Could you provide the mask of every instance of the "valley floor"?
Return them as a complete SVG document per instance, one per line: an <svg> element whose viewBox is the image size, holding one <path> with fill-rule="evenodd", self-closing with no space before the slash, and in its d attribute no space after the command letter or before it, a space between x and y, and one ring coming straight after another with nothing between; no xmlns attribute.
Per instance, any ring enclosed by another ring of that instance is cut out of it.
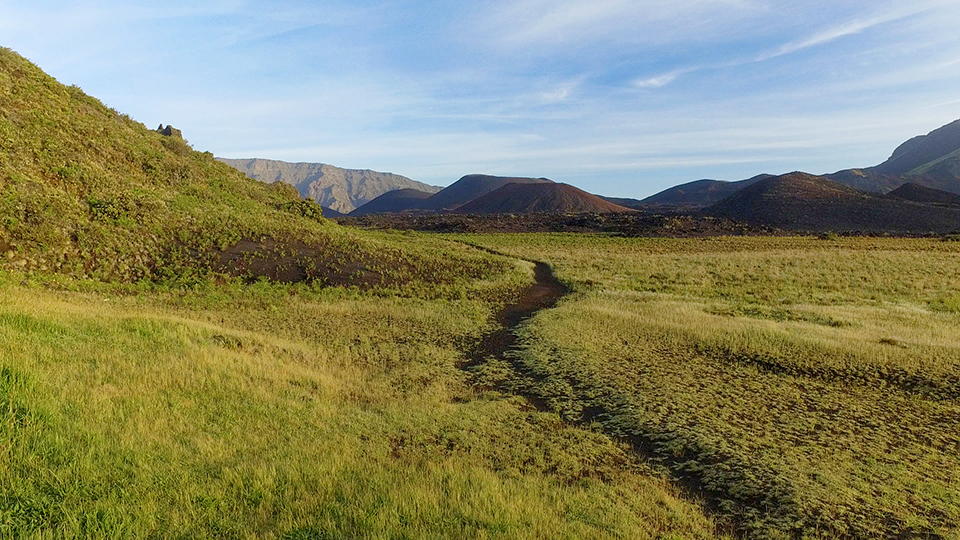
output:
<svg viewBox="0 0 960 540"><path fill-rule="evenodd" d="M918 239L717 238L713 239L632 239L595 235L531 234L433 236L410 233L421 242L466 243L514 257L504 274L432 293L424 288L369 291L267 283L197 285L191 288L101 284L40 275L2 274L0 286L0 536L22 538L598 538L959 538L960 501L960 243ZM533 265L520 258L549 264L570 293L527 319L498 316L534 279ZM498 346L489 346L503 322L520 326Z"/></svg>
<svg viewBox="0 0 960 540"><path fill-rule="evenodd" d="M497 330L496 313L533 279L532 265L517 263L504 275L437 295L258 283L196 286L192 289L107 285L50 276L5 274L0 289L0 538L715 538L717 529L698 503L636 455L629 446L602 433L565 423L557 414L535 410L526 399L471 384L471 375L461 368L484 335Z"/></svg>

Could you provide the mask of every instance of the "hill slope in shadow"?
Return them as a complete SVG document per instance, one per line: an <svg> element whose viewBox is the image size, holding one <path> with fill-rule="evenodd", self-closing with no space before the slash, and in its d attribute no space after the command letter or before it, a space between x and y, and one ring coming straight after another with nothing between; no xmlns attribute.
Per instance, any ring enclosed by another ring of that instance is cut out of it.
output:
<svg viewBox="0 0 960 540"><path fill-rule="evenodd" d="M425 201L435 194L410 188L394 190L383 194L369 202L350 212L349 216L359 216L377 213L399 213L408 211L419 210L425 205Z"/></svg>
<svg viewBox="0 0 960 540"><path fill-rule="evenodd" d="M928 187L913 183L906 183L886 195L889 197L917 202L931 204L960 206L960 195Z"/></svg>
<svg viewBox="0 0 960 540"><path fill-rule="evenodd" d="M717 203L732 194L761 180L772 177L768 174L762 174L745 180L731 182L707 179L694 181L669 188L642 200L641 203L647 205L662 205L691 207L695 208L707 206Z"/></svg>
<svg viewBox="0 0 960 540"><path fill-rule="evenodd" d="M743 221L751 224L769 226L799 231L821 231L887 233L919 233L923 232L944 233L960 230L960 208L949 208L888 197L857 190L825 178L804 173L793 173L763 180L734 194L704 211L709 215Z"/></svg>

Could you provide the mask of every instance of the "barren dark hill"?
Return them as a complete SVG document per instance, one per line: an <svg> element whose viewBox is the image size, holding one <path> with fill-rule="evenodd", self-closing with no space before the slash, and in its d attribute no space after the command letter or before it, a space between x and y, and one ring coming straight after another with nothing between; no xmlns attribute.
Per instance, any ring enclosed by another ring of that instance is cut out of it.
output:
<svg viewBox="0 0 960 540"><path fill-rule="evenodd" d="M425 201L435 194L415 189L397 189L383 194L353 211L348 215L355 216L359 216L376 213L396 213L419 209L423 206Z"/></svg>
<svg viewBox="0 0 960 540"><path fill-rule="evenodd" d="M456 213L471 214L509 214L532 213L599 213L632 212L629 208L617 205L568 184L556 183L536 183L530 184L510 183L494 191L476 199L456 209Z"/></svg>
<svg viewBox="0 0 960 540"><path fill-rule="evenodd" d="M425 202L424 208L432 211L452 210L477 198L492 192L508 184L514 183L519 184L533 184L554 183L550 180L545 178L503 177L474 174L465 176L433 196Z"/></svg>
<svg viewBox="0 0 960 540"><path fill-rule="evenodd" d="M638 199L618 197L598 196L608 202L631 209L639 210L648 208L651 205L647 205Z"/></svg>
<svg viewBox="0 0 960 540"><path fill-rule="evenodd" d="M943 207L886 197L857 190L822 177L801 173L793 173L763 180L734 194L704 211L709 215L743 221L748 223L800 231L812 231L916 233L960 231L960 209Z"/></svg>
<svg viewBox="0 0 960 540"><path fill-rule="evenodd" d="M887 196L899 199L931 204L950 205L960 206L960 195L927 187L913 183L906 183L895 190L887 194Z"/></svg>
<svg viewBox="0 0 960 540"><path fill-rule="evenodd" d="M235 159L217 158L221 161L257 180L267 183L283 182L295 187L303 197L309 197L323 206L346 214L379 196L390 191L407 188L434 193L438 192L442 188L415 181L401 175L365 170L346 169L322 163L290 163L281 161L262 159Z"/></svg>
<svg viewBox="0 0 960 540"><path fill-rule="evenodd" d="M708 206L720 201L732 194L761 180L772 177L772 175L762 174L749 179L733 182L704 179L675 186L644 199L640 202L647 205L664 205L698 207Z"/></svg>

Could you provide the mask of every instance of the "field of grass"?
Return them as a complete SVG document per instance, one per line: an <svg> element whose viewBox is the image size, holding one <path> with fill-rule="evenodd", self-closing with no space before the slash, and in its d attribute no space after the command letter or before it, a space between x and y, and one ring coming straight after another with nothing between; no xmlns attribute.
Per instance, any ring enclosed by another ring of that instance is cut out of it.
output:
<svg viewBox="0 0 960 540"><path fill-rule="evenodd" d="M482 389L464 368L483 336L495 331L498 311L533 280L533 266L442 239L413 233L353 231L323 219L319 207L288 186L257 183L175 136L165 136L108 107L76 87L65 87L14 51L0 50L0 538L651 538L715 538L717 529L698 503L608 435L568 425L556 414L537 411L526 399Z"/></svg>
<svg viewBox="0 0 960 540"><path fill-rule="evenodd" d="M191 288L100 283L44 274L1 274L0 281L0 538L716 538L715 526L700 507L636 456L629 447L601 433L569 425L556 414L537 411L522 398L474 389L461 366L466 351L491 327L494 311L531 277L531 267L483 254L507 271L430 294L415 294L428 286L373 291L280 284L201 283ZM421 240L441 250L461 249L437 240Z"/></svg>
<svg viewBox="0 0 960 540"><path fill-rule="evenodd" d="M461 240L512 255L550 263L575 292L554 309L541 312L522 329L523 346L513 360L527 380L510 384L540 399L565 420L589 424L632 443L637 450L671 471L674 479L704 495L718 518L751 538L960 538L960 244L935 240L775 238L638 239L559 235L461 235Z"/></svg>
<svg viewBox="0 0 960 540"><path fill-rule="evenodd" d="M781 238L633 239L591 235L434 235L351 230L330 222L289 186L258 184L177 137L165 137L72 87L65 87L11 50L0 51L0 538L602 538L707 539L733 530L749 538L960 539L960 242L891 239ZM498 316L534 279L533 265L517 258L548 262L573 293L520 326L516 341L498 328ZM484 355L496 344L518 346L504 354Z"/></svg>

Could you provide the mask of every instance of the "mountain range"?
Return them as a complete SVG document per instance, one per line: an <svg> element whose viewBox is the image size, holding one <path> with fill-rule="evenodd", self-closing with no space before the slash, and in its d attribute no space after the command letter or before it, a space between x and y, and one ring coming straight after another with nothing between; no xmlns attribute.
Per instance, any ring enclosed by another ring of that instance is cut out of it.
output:
<svg viewBox="0 0 960 540"><path fill-rule="evenodd" d="M351 216L379 213L415 213L448 212L468 214L545 213L602 213L640 211L655 211L664 207L687 212L697 210L707 215L790 229L815 230L831 229L899 232L914 231L951 231L960 227L953 208L960 193L960 124L958 120L922 136L913 138L897 147L888 160L876 166L859 169L848 169L820 176L797 172L781 176L761 174L748 179L734 182L704 179L675 186L642 200L596 196L569 185L555 183L545 178L528 178L469 175L436 193L415 189L402 189L386 193L352 212Z"/></svg>
<svg viewBox="0 0 960 540"><path fill-rule="evenodd" d="M283 182L295 187L303 197L312 199L325 208L333 210L341 214L347 214L383 194L398 189L413 189L431 194L440 191L442 188L415 181L401 175L365 170L345 169L322 163L293 163L264 159L238 159L216 158L220 161L244 173L248 176L266 183Z"/></svg>
<svg viewBox="0 0 960 540"><path fill-rule="evenodd" d="M912 138L896 148L890 158L876 166L858 169L847 169L822 176L840 184L871 193L888 193L906 183L953 193L960 194L960 119L924 135ZM771 175L760 175L751 179L734 182L712 180L701 180L672 187L640 201L644 205L670 205L686 207L707 207L740 190L746 188Z"/></svg>

